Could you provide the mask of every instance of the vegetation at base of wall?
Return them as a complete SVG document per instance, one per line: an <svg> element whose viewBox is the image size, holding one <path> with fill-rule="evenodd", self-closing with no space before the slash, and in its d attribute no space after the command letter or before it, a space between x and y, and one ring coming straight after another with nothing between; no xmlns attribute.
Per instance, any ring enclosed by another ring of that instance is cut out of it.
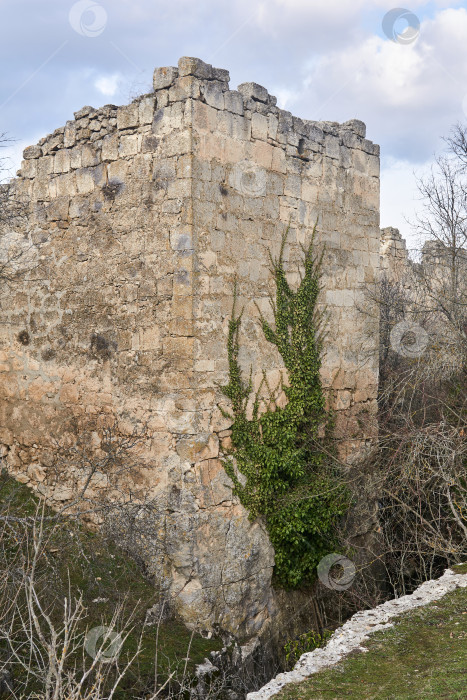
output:
<svg viewBox="0 0 467 700"><path fill-rule="evenodd" d="M183 675L188 686L194 677L195 664L203 663L210 652L221 648L221 641L215 638L207 639L198 634L192 634L181 622L174 619L165 619L158 624L158 614L153 617L151 624L146 624L146 611L161 602L156 584L143 575L136 563L112 542L82 526L71 517L58 516L50 508L43 508L39 500L27 487L17 483L3 471L0 475L0 697L6 699L17 697L50 697L44 693L45 682L29 646L20 643L24 636L19 618L13 619L14 601L18 604L17 610L28 620L24 583L31 577L33 545L41 528L43 537L34 574L34 593L56 631L63 632L64 600L71 610L81 596L84 611L70 643L76 648L68 660L63 675L69 672L78 680L81 668L88 668L93 659L84 651L83 644L86 632L96 627L113 625L125 638L119 658L120 672L127 659L138 654L119 683L114 695L114 699L152 697L157 666L158 687L162 686L173 672L173 681L167 685L161 697L186 697L177 693ZM14 659L10 644L27 659L30 654L30 678ZM81 696L93 700L110 697L108 684L102 694L90 692L90 684L85 688L90 694ZM115 679L116 666L108 664L103 667L110 685ZM44 616L39 614L38 620L47 639L52 637ZM8 693L4 679L13 684L16 694ZM34 635L39 649L40 640Z"/></svg>
<svg viewBox="0 0 467 700"><path fill-rule="evenodd" d="M239 363L239 333L243 310L238 316L235 311L236 289L228 337L229 383L221 388L232 404L232 433L233 455L226 462L226 471L234 483L234 491L248 510L251 519L262 517L275 551L275 581L282 587L293 588L308 584L314 579L317 565L323 556L335 549L334 533L336 524L348 505L348 494L329 455L333 416L325 409L325 398L320 377L324 314L317 311L322 257L314 254L314 231L310 245L304 249L302 281L295 292L288 284L284 267L284 250L288 229L283 238L278 258L270 260L276 291L273 307L274 326L260 313L264 337L279 351L288 374L287 386L282 379L279 387L270 387L264 371L262 383L256 392L252 392L252 378L244 382ZM287 401L285 406L277 406L276 397L283 390ZM265 403L260 397L263 387L267 396Z"/></svg>
<svg viewBox="0 0 467 700"><path fill-rule="evenodd" d="M287 685L277 696L277 700L406 700L451 700L465 698L465 670L467 666L467 588L461 588L429 605L421 607L397 618L393 627L374 634L364 645L367 653L355 652L333 667L313 675L304 682Z"/></svg>
<svg viewBox="0 0 467 700"><path fill-rule="evenodd" d="M287 668L292 669L302 654L310 652L317 648L324 647L333 633L329 630L324 630L322 634L313 630L310 630L285 643L284 648Z"/></svg>

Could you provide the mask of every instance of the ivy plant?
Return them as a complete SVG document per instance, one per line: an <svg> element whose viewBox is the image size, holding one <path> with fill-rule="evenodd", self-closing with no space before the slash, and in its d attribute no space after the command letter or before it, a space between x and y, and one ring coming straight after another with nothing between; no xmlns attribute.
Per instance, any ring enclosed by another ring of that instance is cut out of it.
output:
<svg viewBox="0 0 467 700"><path fill-rule="evenodd" d="M314 254L315 226L310 245L303 248L303 270L299 287L295 291L287 281L284 265L284 252L288 231L283 236L278 259L270 257L272 274L275 284L275 299L272 303L274 323L270 324L260 311L261 326L266 340L275 346L281 355L289 379L274 390L268 385L265 370L260 388L253 393L252 373L245 382L238 362L240 329L243 311L236 315L237 290L235 286L232 315L229 323L228 342L229 383L221 389L231 402L232 434L232 451L225 463L225 468L234 485L234 492L248 511L251 519L262 518L275 551L275 584L285 588L295 588L311 583L315 577L317 565L322 557L334 550L335 525L348 506L348 495L330 454L332 430L332 415L326 409L320 373L325 315L316 309L320 290L322 257ZM286 401L278 405L275 399L278 389L284 392ZM263 387L267 400L260 396Z"/></svg>

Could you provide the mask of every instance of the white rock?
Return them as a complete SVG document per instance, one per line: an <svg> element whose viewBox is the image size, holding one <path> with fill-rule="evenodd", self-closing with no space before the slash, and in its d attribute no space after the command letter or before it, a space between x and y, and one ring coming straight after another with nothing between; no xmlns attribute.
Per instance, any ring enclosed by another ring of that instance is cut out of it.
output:
<svg viewBox="0 0 467 700"><path fill-rule="evenodd" d="M334 665L351 652L355 650L366 651L361 645L375 632L392 627L394 623L390 619L405 612L430 603L438 599L459 587L467 587L467 574L456 574L448 568L440 579L425 582L412 594L388 601L371 610L358 612L340 628L335 631L326 646L302 655L292 671L280 674L258 691L247 694L246 700L267 700L279 693L285 685L302 681L317 672Z"/></svg>

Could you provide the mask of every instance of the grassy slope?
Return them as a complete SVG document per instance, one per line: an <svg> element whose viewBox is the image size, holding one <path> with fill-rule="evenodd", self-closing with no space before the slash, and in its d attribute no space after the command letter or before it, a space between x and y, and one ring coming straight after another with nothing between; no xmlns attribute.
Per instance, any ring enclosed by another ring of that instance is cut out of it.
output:
<svg viewBox="0 0 467 700"><path fill-rule="evenodd" d="M116 606L124 600L128 613L137 606L135 630L123 647L122 655L135 649L143 624L146 610L157 602L157 589L143 575L134 561L100 536L74 524L64 518L61 526L47 544L41 573L50 581L45 592L48 597L47 601L56 612L56 620L60 618L64 598L68 592L68 577L71 584L72 594L77 596L81 591L87 611L85 622L87 629L108 623ZM183 668L189 647L189 667L192 671L197 663L201 663L211 650L219 649L222 645L219 640L213 639L208 640L198 635L193 636L181 622L171 621L162 624L159 631L158 650L158 665L160 678L165 678L168 670L173 671L175 667ZM10 506L10 514L20 517L34 514L38 503L28 488L8 478L0 477L0 508L8 502ZM156 627L146 626L144 633L143 651L137 662L140 677L149 681L154 677L154 660L156 648ZM130 671L129 684L136 677Z"/></svg>
<svg viewBox="0 0 467 700"><path fill-rule="evenodd" d="M302 683L289 685L275 697L284 700L446 700L467 698L467 589L463 588L443 597L440 601L417 609L398 618L394 627L374 634L365 645L369 651L365 653L356 652L333 668L319 673ZM467 573L467 566L455 569L460 573Z"/></svg>

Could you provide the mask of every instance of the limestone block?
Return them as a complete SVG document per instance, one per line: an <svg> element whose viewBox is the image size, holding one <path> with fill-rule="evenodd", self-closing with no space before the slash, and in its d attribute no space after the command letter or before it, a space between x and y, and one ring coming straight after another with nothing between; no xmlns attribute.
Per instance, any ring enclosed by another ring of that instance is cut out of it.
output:
<svg viewBox="0 0 467 700"><path fill-rule="evenodd" d="M97 150L89 144L84 144L81 148L81 167L92 167L98 165L100 161Z"/></svg>
<svg viewBox="0 0 467 700"><path fill-rule="evenodd" d="M141 125L153 123L152 122L155 106L155 97L149 96L140 101L138 106L139 116L139 122Z"/></svg>
<svg viewBox="0 0 467 700"><path fill-rule="evenodd" d="M121 136L120 140L119 149L119 155L123 157L127 156L136 155L138 151L138 137L137 133L132 135L125 135Z"/></svg>
<svg viewBox="0 0 467 700"><path fill-rule="evenodd" d="M65 173L69 172L70 168L70 155L69 151L65 150L60 150L62 151L58 151L54 157L54 173Z"/></svg>
<svg viewBox="0 0 467 700"><path fill-rule="evenodd" d="M102 147L101 156L103 161L115 161L118 157L118 135L111 135L104 138L102 142Z"/></svg>
<svg viewBox="0 0 467 700"><path fill-rule="evenodd" d="M210 80L213 79L213 71L212 66L197 58L187 57L181 57L178 62L178 72L181 77L191 75L202 79L206 79Z"/></svg>
<svg viewBox="0 0 467 700"><path fill-rule="evenodd" d="M35 160L30 160L22 161L21 166L21 171L22 177L30 179L35 178L37 173L37 164L38 162L36 158Z"/></svg>
<svg viewBox="0 0 467 700"><path fill-rule="evenodd" d="M303 180L301 184L301 197L303 201L307 202L316 203L318 198L318 186L313 182L309 180Z"/></svg>
<svg viewBox="0 0 467 700"><path fill-rule="evenodd" d="M366 133L366 127L365 123L357 119L353 119L345 122L341 125L341 129L349 129L355 133L365 139Z"/></svg>
<svg viewBox="0 0 467 700"><path fill-rule="evenodd" d="M40 202L46 200L48 197L48 185L46 181L37 177L33 182L32 194L35 200ZM44 208L36 208L36 215L39 219L42 214Z"/></svg>
<svg viewBox="0 0 467 700"><path fill-rule="evenodd" d="M186 155L179 158L177 162L177 176L181 178L191 178L193 174L193 163L191 155Z"/></svg>
<svg viewBox="0 0 467 700"><path fill-rule="evenodd" d="M54 163L53 156L46 156L39 159L37 166L37 172L39 177L44 177L53 172L53 165Z"/></svg>
<svg viewBox="0 0 467 700"><path fill-rule="evenodd" d="M193 251L193 244L190 229L185 232L175 230L170 232L170 245L173 250L182 251Z"/></svg>
<svg viewBox="0 0 467 700"><path fill-rule="evenodd" d="M267 89L260 85L256 83L252 82L246 82L238 86L237 89L242 95L244 99L251 99L267 103L269 95Z"/></svg>
<svg viewBox="0 0 467 700"><path fill-rule="evenodd" d="M339 159L340 153L339 145L339 141L338 137L332 136L334 135L327 134L325 138L325 151L327 157L335 159Z"/></svg>
<svg viewBox="0 0 467 700"><path fill-rule="evenodd" d="M160 335L160 329L158 326L154 326L150 328L141 328L139 331L139 349L144 351L145 350L157 351L161 348Z"/></svg>
<svg viewBox="0 0 467 700"><path fill-rule="evenodd" d="M167 89L160 89L156 94L156 108L159 109L166 107L169 103L169 90Z"/></svg>
<svg viewBox="0 0 467 700"><path fill-rule="evenodd" d="M282 173L286 173L286 159L284 151L280 148L274 147L272 149L272 159L271 166L272 170Z"/></svg>
<svg viewBox="0 0 467 700"><path fill-rule="evenodd" d="M278 127L279 121L277 116L273 114L269 114L268 117L268 137L275 140L277 136Z"/></svg>
<svg viewBox="0 0 467 700"><path fill-rule="evenodd" d="M182 197L189 197L191 194L191 189L192 183L191 179L188 178L184 179L177 179L169 183L167 193L168 197L173 198Z"/></svg>
<svg viewBox="0 0 467 700"><path fill-rule="evenodd" d="M48 221L63 221L68 218L69 204L69 198L66 196L62 197L56 196L53 201L48 204L46 210L46 216Z"/></svg>
<svg viewBox="0 0 467 700"><path fill-rule="evenodd" d="M347 147L353 149L361 149L362 142L362 138L352 130L342 130L340 136L341 136L342 144Z"/></svg>
<svg viewBox="0 0 467 700"><path fill-rule="evenodd" d="M161 152L165 157L169 157L183 155L191 151L191 137L190 132L188 130L180 132L168 134L163 140L161 147Z"/></svg>
<svg viewBox="0 0 467 700"><path fill-rule="evenodd" d="M207 104L219 110L223 110L225 106L224 101L224 94L217 84L213 84L208 83L203 85L202 89L202 93L205 99Z"/></svg>
<svg viewBox="0 0 467 700"><path fill-rule="evenodd" d="M141 151L144 153L154 153L156 150L159 143L159 139L155 136L151 134L143 134L142 139Z"/></svg>
<svg viewBox="0 0 467 700"><path fill-rule="evenodd" d="M252 137L266 141L268 136L268 119L263 115L256 112L252 114L251 122L252 128Z"/></svg>
<svg viewBox="0 0 467 700"><path fill-rule="evenodd" d="M334 407L337 410L344 410L349 408L351 404L351 399L352 395L350 391L345 390L343 391L338 391Z"/></svg>
<svg viewBox="0 0 467 700"><path fill-rule="evenodd" d="M284 186L284 194L287 196L300 198L302 189L301 182L301 178L297 175L289 175L285 177Z"/></svg>
<svg viewBox="0 0 467 700"><path fill-rule="evenodd" d="M215 372L215 360L196 360L194 364L194 368L196 372L204 373L207 372Z"/></svg>
<svg viewBox="0 0 467 700"><path fill-rule="evenodd" d="M152 178L152 174L153 160L152 154L140 154L136 155L132 162L131 171L131 176L137 180L144 180L148 181Z"/></svg>
<svg viewBox="0 0 467 700"><path fill-rule="evenodd" d="M41 157L43 153L42 149L40 146L34 145L35 146L30 146L23 150L23 158L26 160L32 159L36 159Z"/></svg>
<svg viewBox="0 0 467 700"><path fill-rule="evenodd" d="M172 85L178 76L178 69L174 67L162 67L158 68L154 71L153 82L153 86L155 91L159 91Z"/></svg>
<svg viewBox="0 0 467 700"><path fill-rule="evenodd" d="M216 131L218 120L218 112L211 106L197 101L194 103L193 110L193 122L197 129L206 130L212 132Z"/></svg>
<svg viewBox="0 0 467 700"><path fill-rule="evenodd" d="M170 103L184 102L189 98L198 99L200 95L200 83L198 79L193 76L185 76L177 79L175 83L168 89L168 99ZM187 105L187 109L189 113L190 105Z"/></svg>
<svg viewBox="0 0 467 700"><path fill-rule="evenodd" d="M231 122L231 136L236 139L244 140L249 141L251 137L252 121L239 115L233 114Z"/></svg>
<svg viewBox="0 0 467 700"><path fill-rule="evenodd" d="M64 132L64 148L70 148L74 146L76 141L76 124L72 121L67 121Z"/></svg>
<svg viewBox="0 0 467 700"><path fill-rule="evenodd" d="M89 169L81 169L76 172L76 183L79 194L85 194L89 193L93 191L95 187L94 179Z"/></svg>
<svg viewBox="0 0 467 700"><path fill-rule="evenodd" d="M252 146L252 155L254 162L258 165L271 170L273 159L274 147L267 143L262 141L255 141Z"/></svg>
<svg viewBox="0 0 467 700"><path fill-rule="evenodd" d="M137 102L124 106L118 108L117 113L117 129L122 130L138 126L139 116L139 112L138 110L139 106Z"/></svg>
<svg viewBox="0 0 467 700"><path fill-rule="evenodd" d="M378 157L376 156L369 156L368 161L368 174L373 177L378 178L379 178L380 172L380 161Z"/></svg>
<svg viewBox="0 0 467 700"><path fill-rule="evenodd" d="M167 356L175 356L179 358L188 359L193 357L193 353L194 339L190 337L168 337L163 339L162 344L163 350L163 354Z"/></svg>
<svg viewBox="0 0 467 700"><path fill-rule="evenodd" d="M242 94L236 91L229 91L224 94L224 99L225 109L233 113L238 115L243 116L244 112L244 107L243 98Z"/></svg>
<svg viewBox="0 0 467 700"><path fill-rule="evenodd" d="M233 137L233 119L234 115L226 111L217 111L217 127L220 133L225 134L226 136Z"/></svg>
<svg viewBox="0 0 467 700"><path fill-rule="evenodd" d="M111 163L107 166L108 177L109 181L124 182L126 181L128 170L128 162L122 159L118 159L118 160Z"/></svg>
<svg viewBox="0 0 467 700"><path fill-rule="evenodd" d="M81 146L76 146L70 150L70 165L72 169L78 169L82 167L82 151Z"/></svg>

